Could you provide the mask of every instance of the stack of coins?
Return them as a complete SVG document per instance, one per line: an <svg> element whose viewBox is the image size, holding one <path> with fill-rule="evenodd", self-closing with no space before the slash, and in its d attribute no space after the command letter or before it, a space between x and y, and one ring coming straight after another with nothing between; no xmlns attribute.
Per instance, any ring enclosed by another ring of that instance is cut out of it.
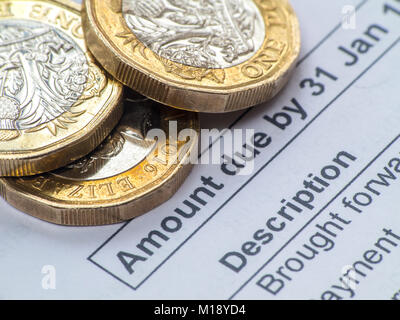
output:
<svg viewBox="0 0 400 320"><path fill-rule="evenodd" d="M199 125L198 112L224 113L251 107L273 98L286 83L300 51L300 37L297 19L287 0L84 0L83 8L66 0L0 0L0 177L1 195L13 206L33 216L56 224L82 226L109 224L131 219L149 211L169 199L176 192L190 172L193 155L197 154ZM183 130L191 134L179 135Z"/></svg>

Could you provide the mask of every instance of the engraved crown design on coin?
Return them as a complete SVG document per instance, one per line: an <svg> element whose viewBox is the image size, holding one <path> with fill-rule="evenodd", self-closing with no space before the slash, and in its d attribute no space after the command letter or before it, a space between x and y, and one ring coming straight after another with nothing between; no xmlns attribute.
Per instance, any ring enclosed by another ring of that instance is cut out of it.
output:
<svg viewBox="0 0 400 320"><path fill-rule="evenodd" d="M251 58L262 45L265 38L265 25L259 10L252 0L123 0L122 9L125 20L128 26L143 44L162 57L178 63L194 67L212 69L233 67Z"/></svg>
<svg viewBox="0 0 400 320"><path fill-rule="evenodd" d="M20 131L34 129L51 121L70 111L72 106L78 101L84 92L87 84L89 73L89 67L85 55L73 40L56 29L42 23L22 20L5 20L0 22L0 141L7 141L19 137Z"/></svg>

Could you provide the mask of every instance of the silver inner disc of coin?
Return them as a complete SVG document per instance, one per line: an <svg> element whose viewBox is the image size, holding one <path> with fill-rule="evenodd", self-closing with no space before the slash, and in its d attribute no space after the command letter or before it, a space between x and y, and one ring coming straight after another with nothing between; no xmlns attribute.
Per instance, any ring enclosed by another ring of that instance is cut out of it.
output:
<svg viewBox="0 0 400 320"><path fill-rule="evenodd" d="M18 130L31 129L54 120L69 110L81 96L86 86L88 75L88 64L85 54L69 36L53 27L43 23L27 20L8 19L0 21L0 130Z"/></svg>
<svg viewBox="0 0 400 320"><path fill-rule="evenodd" d="M175 62L194 67L211 69L220 68L229 68L249 60L261 47L265 39L265 24L260 11L252 0L122 0L122 11L126 22L130 29L144 45L160 56Z"/></svg>
<svg viewBox="0 0 400 320"><path fill-rule="evenodd" d="M160 119L160 113L154 103L147 99L136 101L125 99L125 112L119 124L101 145L86 157L82 158L62 169L54 171L52 174L67 179L78 181L84 181L106 179L120 174L132 169L142 162L154 149L157 141L146 139L148 131L158 126Z"/></svg>

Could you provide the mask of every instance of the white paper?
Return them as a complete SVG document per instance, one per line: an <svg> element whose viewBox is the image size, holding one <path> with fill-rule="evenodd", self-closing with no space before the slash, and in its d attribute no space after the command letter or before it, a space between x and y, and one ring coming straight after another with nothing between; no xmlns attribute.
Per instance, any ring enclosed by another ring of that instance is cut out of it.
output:
<svg viewBox="0 0 400 320"><path fill-rule="evenodd" d="M271 143L255 158L253 174L232 176L223 173L218 165L197 165L184 185L171 200L149 213L126 224L87 228L71 228L52 225L19 212L1 200L0 231L0 298L77 299L317 299L325 298L362 299L400 299L400 180L400 105L399 99L400 61L400 2L395 0L339 0L335 1L291 0L300 20L302 35L302 51L300 61L288 86L272 101L249 111L237 121L243 112L224 115L202 116L202 127L224 129L235 123L232 129L252 129L271 138ZM188 209L183 203L201 184L201 177L212 177L215 184L225 186L212 189L214 197L202 196L207 203L191 218L183 218L175 212L175 208ZM164 239L155 237L157 247L146 242L144 251L136 247L153 229L163 233ZM142 257L132 266L131 275L118 257L121 252ZM328 187L314 182L313 187L304 188L309 174L323 178ZM269 120L280 111L289 116L276 118L281 122L291 123L283 130ZM167 232L162 227L163 221L176 222L178 217L181 225L168 225L177 232ZM219 261L231 251L229 260L236 268L236 272ZM357 63L350 55L358 49L368 51L358 55ZM276 229L286 223L282 231L270 231L266 225L267 221ZM297 105L303 108L305 112L284 111ZM309 87L310 82L309 78L324 85L324 90L319 86ZM277 213L286 204L286 219ZM301 213L289 208L288 202L300 209ZM293 199L298 192L303 204ZM243 244L248 252L257 254L243 255ZM349 14L352 5L356 10L356 15ZM353 201L346 208L343 199ZM357 267L345 276L349 266ZM323 225L329 222L325 231Z"/></svg>

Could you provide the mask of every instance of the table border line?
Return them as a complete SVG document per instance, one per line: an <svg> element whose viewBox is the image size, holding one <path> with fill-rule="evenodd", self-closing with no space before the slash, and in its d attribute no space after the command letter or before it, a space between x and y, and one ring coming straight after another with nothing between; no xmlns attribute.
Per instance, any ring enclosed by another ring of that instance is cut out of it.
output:
<svg viewBox="0 0 400 320"><path fill-rule="evenodd" d="M305 131L329 106L337 100L344 91L350 89L350 85L337 96L324 108L283 147L248 180L225 201L214 213L197 228L192 233L189 237L188 237L173 251L147 276L135 287L123 280L101 265L92 259L101 250L118 234L128 225L135 219L127 221L86 259L113 277L126 285L135 291L145 282L168 260L189 240L206 224L228 203L259 174L295 140L297 139L299 135ZM296 68L301 64L316 51L316 50L339 30L342 23L339 23L315 46L301 59L297 62ZM249 108L242 113L229 127L230 129L246 116L253 108ZM362 0L356 7L356 11L357 11L366 4L369 0ZM211 149L216 142L224 136L222 135L209 145L209 147L203 153Z"/></svg>

